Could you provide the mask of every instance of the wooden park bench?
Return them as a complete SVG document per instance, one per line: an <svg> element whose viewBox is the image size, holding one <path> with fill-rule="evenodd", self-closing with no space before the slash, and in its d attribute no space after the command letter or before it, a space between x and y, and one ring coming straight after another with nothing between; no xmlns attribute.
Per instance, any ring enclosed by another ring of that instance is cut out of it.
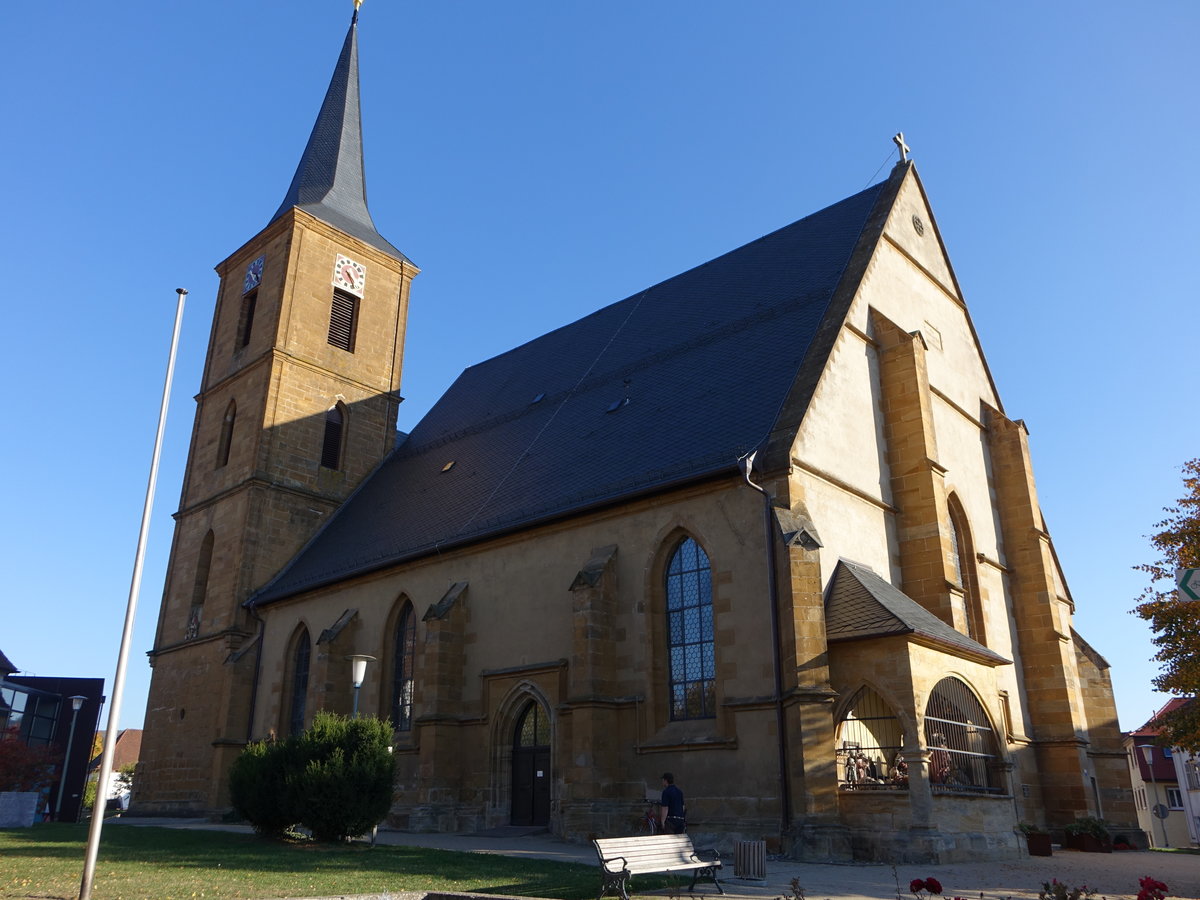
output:
<svg viewBox="0 0 1200 900"><path fill-rule="evenodd" d="M633 875L692 871L693 876L689 891L694 891L697 880L702 876L713 883L721 894L725 893L715 874L723 866L716 850L695 851L690 838L685 834L660 834L619 838L601 838L593 840L600 860L603 883L598 900L612 890L618 891L622 900L629 900L629 880Z"/></svg>

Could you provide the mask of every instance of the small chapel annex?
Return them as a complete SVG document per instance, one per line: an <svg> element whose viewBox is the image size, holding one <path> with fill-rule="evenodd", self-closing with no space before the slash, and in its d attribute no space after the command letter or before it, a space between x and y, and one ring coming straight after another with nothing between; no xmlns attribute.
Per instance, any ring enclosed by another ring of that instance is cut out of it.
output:
<svg viewBox="0 0 1200 900"><path fill-rule="evenodd" d="M1021 855L1020 821L1057 828L1086 815L1137 830L1107 664L1072 627L1074 604L1038 504L1026 427L1002 406L917 170L905 154L883 182L465 371L410 434L397 436L396 421L413 263L378 233L364 201L355 14L309 142L283 202L266 227L216 268L221 279L151 663L153 675L133 811L141 814L217 813L228 806L224 773L246 742L303 729L317 710L351 711L351 654L372 655L359 708L393 722L397 779L390 823L405 830L467 831L507 824L542 825L572 840L631 833L662 771L675 771L687 795L689 830L702 843L758 838L799 859L942 861Z"/></svg>

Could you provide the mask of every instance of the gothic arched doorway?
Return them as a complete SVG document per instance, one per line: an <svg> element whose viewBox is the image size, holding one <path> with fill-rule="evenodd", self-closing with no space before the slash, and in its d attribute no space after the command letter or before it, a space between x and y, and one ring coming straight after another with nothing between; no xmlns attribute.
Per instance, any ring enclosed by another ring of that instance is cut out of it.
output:
<svg viewBox="0 0 1200 900"><path fill-rule="evenodd" d="M513 735L512 770L512 801L511 824L516 825L545 825L549 823L550 807L550 772L551 748L549 720L539 703L531 699L519 717Z"/></svg>

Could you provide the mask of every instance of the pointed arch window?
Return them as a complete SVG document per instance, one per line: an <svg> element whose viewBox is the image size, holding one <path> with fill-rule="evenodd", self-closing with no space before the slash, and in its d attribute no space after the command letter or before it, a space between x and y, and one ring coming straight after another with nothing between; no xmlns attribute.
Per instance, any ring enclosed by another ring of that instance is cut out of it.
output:
<svg viewBox="0 0 1200 900"><path fill-rule="evenodd" d="M214 542L214 533L209 529L202 542L197 560L192 599L185 631L185 640L195 639L199 634L202 618L203 608L207 593Z"/></svg>
<svg viewBox="0 0 1200 900"><path fill-rule="evenodd" d="M998 774L998 753L995 735L981 702L964 682L954 677L947 677L938 682L930 694L924 717L924 739L930 754L930 781L934 792L954 792L1003 793Z"/></svg>
<svg viewBox="0 0 1200 900"><path fill-rule="evenodd" d="M321 460L321 466L334 470L339 470L342 466L345 426L345 406L340 402L326 412Z"/></svg>
<svg viewBox="0 0 1200 900"><path fill-rule="evenodd" d="M298 734L304 730L311 651L311 643L307 629L302 629L295 643L292 655L292 675L290 681L290 701L288 705L288 735Z"/></svg>
<svg viewBox="0 0 1200 900"><path fill-rule="evenodd" d="M975 560L974 546L965 512L957 496L952 493L948 499L949 520L951 537L951 560L957 582L963 592L965 630L967 635L981 644L986 644L983 611L978 582L978 575Z"/></svg>
<svg viewBox="0 0 1200 900"><path fill-rule="evenodd" d="M531 700L518 721L514 734L514 747L520 748L545 747L549 746L551 738L549 720L536 701Z"/></svg>
<svg viewBox="0 0 1200 900"><path fill-rule="evenodd" d="M406 601L398 619L394 635L393 660L393 693L391 720L394 728L399 731L410 731L412 727L415 651L415 618L411 602Z"/></svg>
<svg viewBox="0 0 1200 900"><path fill-rule="evenodd" d="M258 289L254 288L243 295L239 324L237 346L238 350L244 348L249 344L256 310Z"/></svg>
<svg viewBox="0 0 1200 900"><path fill-rule="evenodd" d="M901 723L891 707L871 688L863 687L854 696L839 726L836 750L838 781L841 788L849 790L908 789L907 762L903 759L904 735Z"/></svg>
<svg viewBox="0 0 1200 900"><path fill-rule="evenodd" d="M710 718L716 715L715 666L715 652L710 561L705 552L694 539L687 537L680 541L669 560L665 577L671 718L675 720Z"/></svg>
<svg viewBox="0 0 1200 900"><path fill-rule="evenodd" d="M235 400L231 400L225 411L217 450L216 463L216 468L221 468L228 464L237 412Z"/></svg>

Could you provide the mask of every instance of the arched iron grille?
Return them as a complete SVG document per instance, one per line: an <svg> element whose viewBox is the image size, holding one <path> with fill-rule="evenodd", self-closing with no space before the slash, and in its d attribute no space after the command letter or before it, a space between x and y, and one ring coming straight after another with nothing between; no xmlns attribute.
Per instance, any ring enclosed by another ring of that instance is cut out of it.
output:
<svg viewBox="0 0 1200 900"><path fill-rule="evenodd" d="M872 689L864 687L857 692L839 728L836 755L839 786L844 790L908 789L907 765L900 756L905 741L901 724L889 705Z"/></svg>
<svg viewBox="0 0 1200 900"><path fill-rule="evenodd" d="M961 791L999 793L1003 791L996 773L998 757L996 740L982 705L966 685L956 678L949 677L940 681L933 689L926 709L924 721L925 742L930 752L930 781L934 792Z"/></svg>

